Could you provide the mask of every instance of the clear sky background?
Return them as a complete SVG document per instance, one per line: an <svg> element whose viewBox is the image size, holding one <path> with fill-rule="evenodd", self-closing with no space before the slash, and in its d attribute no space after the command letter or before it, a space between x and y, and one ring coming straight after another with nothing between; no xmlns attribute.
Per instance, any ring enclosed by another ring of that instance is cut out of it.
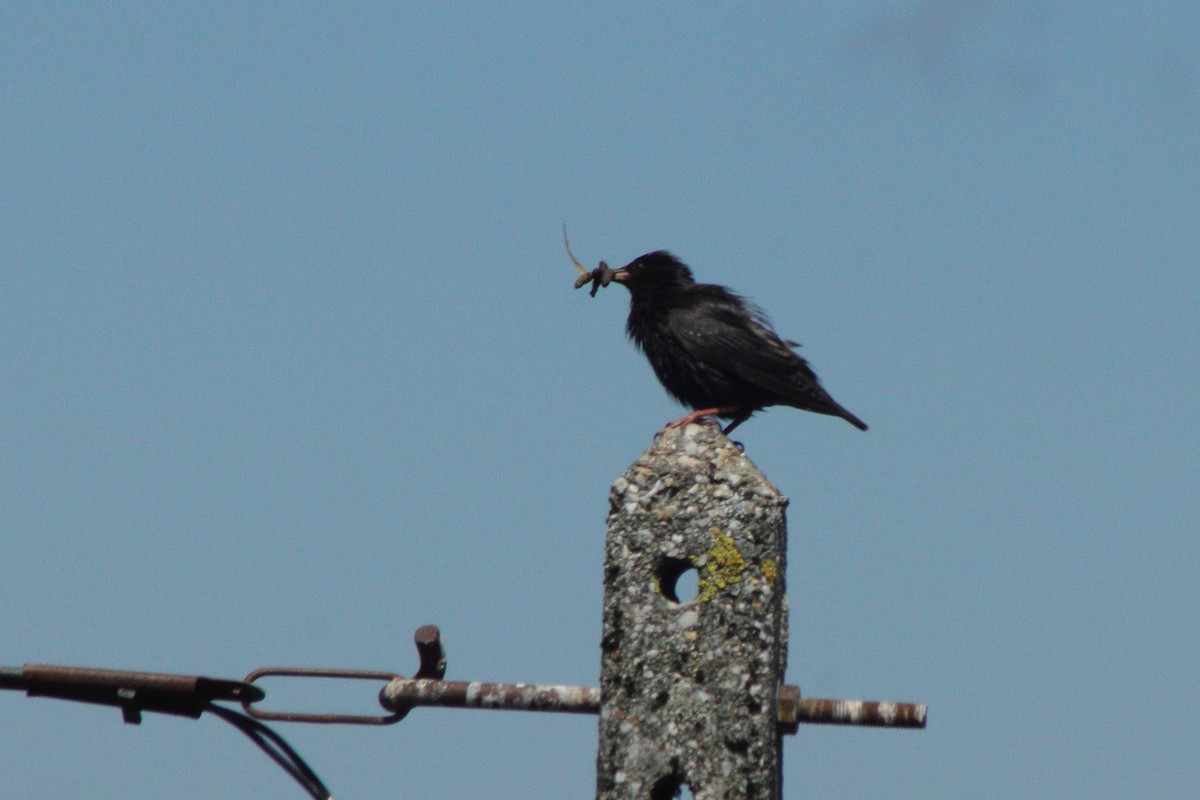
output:
<svg viewBox="0 0 1200 800"><path fill-rule="evenodd" d="M324 4L5 4L0 21L0 666L42 662L239 677L273 663L413 671L412 631L427 622L443 628L452 679L597 684L607 487L679 412L622 333L628 296L616 286L591 299L574 290L560 225L582 261L622 264L651 249L673 249L700 277L752 296L813 363L833 394L872 428L782 408L757 416L736 433L751 458L790 499L791 681L814 696L925 701L931 708L926 732L807 727L785 742L786 798L1180 798L1200 786L1200 419L1200 3L879 0L792 5ZM24 800L303 796L274 765L220 720L148 716L140 727L122 725L118 711L0 692L0 796ZM595 718L421 709L390 729L278 726L340 797L585 798L594 793ZM324 697L335 708L372 709L374 685Z"/></svg>

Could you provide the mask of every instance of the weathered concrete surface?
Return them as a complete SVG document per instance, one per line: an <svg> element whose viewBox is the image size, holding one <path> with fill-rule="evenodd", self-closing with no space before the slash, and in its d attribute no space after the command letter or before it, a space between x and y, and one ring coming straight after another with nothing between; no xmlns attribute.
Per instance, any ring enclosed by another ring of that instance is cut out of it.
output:
<svg viewBox="0 0 1200 800"><path fill-rule="evenodd" d="M712 426L692 425L667 431L612 485L606 547L597 800L670 798L685 784L698 800L775 800L781 797L781 737L778 724L778 694L786 664L787 610L784 581L786 570L786 501L734 444ZM694 599L677 603L673 585L680 571L693 568L699 572L699 592Z"/></svg>

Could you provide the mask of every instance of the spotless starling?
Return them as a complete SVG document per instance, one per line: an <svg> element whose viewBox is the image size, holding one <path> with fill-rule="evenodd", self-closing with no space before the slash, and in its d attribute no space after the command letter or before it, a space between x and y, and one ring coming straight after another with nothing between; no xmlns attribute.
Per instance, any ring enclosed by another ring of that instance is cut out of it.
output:
<svg viewBox="0 0 1200 800"><path fill-rule="evenodd" d="M604 264L589 274L573 260L583 275L577 285L583 285L589 275L597 288L614 280L629 289L631 308L626 327L628 335L647 358L668 394L695 410L666 427L679 427L709 416L732 420L723 430L727 435L754 413L769 406L783 405L843 418L863 431L869 426L830 397L807 362L793 351L794 343L780 339L762 312L732 291L719 285L697 283L688 267L669 252L660 250L646 254L613 271Z"/></svg>

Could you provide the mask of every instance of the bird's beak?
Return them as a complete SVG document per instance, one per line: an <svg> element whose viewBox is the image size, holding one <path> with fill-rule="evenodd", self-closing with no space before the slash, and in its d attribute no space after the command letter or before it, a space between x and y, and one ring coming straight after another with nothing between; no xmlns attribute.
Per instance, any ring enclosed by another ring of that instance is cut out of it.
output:
<svg viewBox="0 0 1200 800"><path fill-rule="evenodd" d="M612 271L609 276L613 281L623 282L627 281L631 274L629 270L623 267Z"/></svg>

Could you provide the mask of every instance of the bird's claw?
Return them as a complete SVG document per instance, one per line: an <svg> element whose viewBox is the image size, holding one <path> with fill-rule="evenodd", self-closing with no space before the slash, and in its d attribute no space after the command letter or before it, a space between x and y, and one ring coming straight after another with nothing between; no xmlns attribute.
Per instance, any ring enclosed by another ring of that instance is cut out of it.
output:
<svg viewBox="0 0 1200 800"><path fill-rule="evenodd" d="M672 429L685 427L690 424L708 425L715 428L720 429L721 425L713 414L706 414L698 415L693 412L685 417L669 422L655 434L655 439Z"/></svg>

